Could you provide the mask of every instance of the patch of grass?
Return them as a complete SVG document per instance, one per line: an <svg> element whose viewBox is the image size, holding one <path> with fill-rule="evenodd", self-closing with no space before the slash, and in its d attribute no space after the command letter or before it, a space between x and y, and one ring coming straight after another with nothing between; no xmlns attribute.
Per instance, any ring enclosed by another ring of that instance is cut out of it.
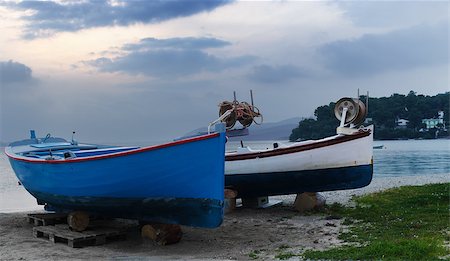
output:
<svg viewBox="0 0 450 261"><path fill-rule="evenodd" d="M302 256L300 254L296 254L291 252L283 252L290 248L292 247L290 246L285 244L281 244L276 250L278 252L275 256L275 259L284 260L286 260L292 257L298 256Z"/></svg>
<svg viewBox="0 0 450 261"><path fill-rule="evenodd" d="M447 233L450 217L449 212L450 192L450 183L419 186L410 186L397 188L360 197L355 197L356 207L352 208L333 206L327 208L330 214L345 217L345 224L351 225L349 232L340 234L341 239L354 244L323 251L306 251L302 257L309 259L322 259L345 260L351 259L368 260L434 260L449 254L443 243L449 240Z"/></svg>
<svg viewBox="0 0 450 261"><path fill-rule="evenodd" d="M249 252L249 257L252 259L257 259L260 257L258 256L260 252L259 250L256 250L252 251L250 254Z"/></svg>
<svg viewBox="0 0 450 261"><path fill-rule="evenodd" d="M326 205L323 207L318 208L314 208L310 210L305 211L302 215L306 216L317 215L332 215L333 213L337 213L337 212L345 207L344 205L334 202L336 203L334 203L330 205Z"/></svg>
<svg viewBox="0 0 450 261"><path fill-rule="evenodd" d="M327 213L336 213L345 209L345 206L339 203L336 202L330 205L327 205L325 208Z"/></svg>
<svg viewBox="0 0 450 261"><path fill-rule="evenodd" d="M353 224L354 222L355 221L349 218L345 218L343 222L341 223L344 225L348 225L346 226Z"/></svg>
<svg viewBox="0 0 450 261"><path fill-rule="evenodd" d="M282 260L286 260L293 257L297 256L301 256L300 255L292 253L293 252L287 252L285 253L279 253L276 255L275 256L276 259Z"/></svg>

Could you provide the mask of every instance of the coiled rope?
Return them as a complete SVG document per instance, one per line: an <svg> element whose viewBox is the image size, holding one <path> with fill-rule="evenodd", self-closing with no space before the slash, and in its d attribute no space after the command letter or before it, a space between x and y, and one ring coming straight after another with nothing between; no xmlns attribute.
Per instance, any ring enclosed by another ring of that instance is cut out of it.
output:
<svg viewBox="0 0 450 261"><path fill-rule="evenodd" d="M222 120L226 124L226 128L229 129L233 128L237 121L245 128L249 127L253 122L259 126L263 121L263 117L259 109L255 106L251 105L246 102L241 102L235 101L231 102L227 101L224 101L219 104L219 116L222 116L227 110L232 110L229 116ZM256 118L260 118L257 122Z"/></svg>

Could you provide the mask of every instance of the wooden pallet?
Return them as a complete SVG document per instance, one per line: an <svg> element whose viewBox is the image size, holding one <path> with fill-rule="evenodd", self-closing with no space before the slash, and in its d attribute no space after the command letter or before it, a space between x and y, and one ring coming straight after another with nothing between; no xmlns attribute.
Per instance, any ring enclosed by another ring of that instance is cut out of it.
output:
<svg viewBox="0 0 450 261"><path fill-rule="evenodd" d="M95 245L100 245L104 244L108 241L118 240L120 239L122 240L126 238L126 229L124 228L101 227L97 227L81 232L71 231L67 225L63 225L59 224L54 226L43 226L33 227L33 235L38 238L44 238L54 243L60 242L66 244L70 247L76 248Z"/></svg>
<svg viewBox="0 0 450 261"><path fill-rule="evenodd" d="M34 224L36 226L44 226L67 223L67 214L63 213L39 213L35 214L28 214L28 221L30 224Z"/></svg>

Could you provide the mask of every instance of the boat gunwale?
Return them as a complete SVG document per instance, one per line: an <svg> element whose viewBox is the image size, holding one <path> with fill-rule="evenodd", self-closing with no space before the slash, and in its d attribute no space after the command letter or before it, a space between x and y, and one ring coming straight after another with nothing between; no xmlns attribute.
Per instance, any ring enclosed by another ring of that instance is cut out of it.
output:
<svg viewBox="0 0 450 261"><path fill-rule="evenodd" d="M320 140L314 143L294 145L287 147L279 148L266 151L260 151L248 153L229 155L225 155L225 161L230 161L247 160L260 158L264 158L289 154L301 152L316 149L338 144L370 136L372 132L369 128L368 130L360 130L355 133L347 135L338 136L333 139L331 139L320 141Z"/></svg>
<svg viewBox="0 0 450 261"><path fill-rule="evenodd" d="M62 164L67 163L72 163L111 158L124 156L150 151L156 150L188 143L204 140L215 138L220 136L220 133L211 133L213 134L208 134L191 138L180 140L162 144L143 147L138 148L131 150L124 151L101 155L88 156L80 158L56 159L51 160L43 159L31 158L23 156L18 155L8 151L12 148L11 146L5 147L5 153L9 158L20 161L32 163Z"/></svg>

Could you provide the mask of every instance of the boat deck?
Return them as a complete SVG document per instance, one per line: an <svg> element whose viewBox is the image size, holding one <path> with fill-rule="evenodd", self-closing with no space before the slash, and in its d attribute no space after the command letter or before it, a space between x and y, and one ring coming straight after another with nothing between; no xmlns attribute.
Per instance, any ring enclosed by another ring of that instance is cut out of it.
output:
<svg viewBox="0 0 450 261"><path fill-rule="evenodd" d="M55 159L80 158L93 156L104 155L132 150L141 148L139 147L129 147L109 146L90 144L72 144L68 142L54 142L52 143L45 143L31 144L21 145L9 147L10 151L14 154L28 158L41 159L50 159L48 158Z"/></svg>

